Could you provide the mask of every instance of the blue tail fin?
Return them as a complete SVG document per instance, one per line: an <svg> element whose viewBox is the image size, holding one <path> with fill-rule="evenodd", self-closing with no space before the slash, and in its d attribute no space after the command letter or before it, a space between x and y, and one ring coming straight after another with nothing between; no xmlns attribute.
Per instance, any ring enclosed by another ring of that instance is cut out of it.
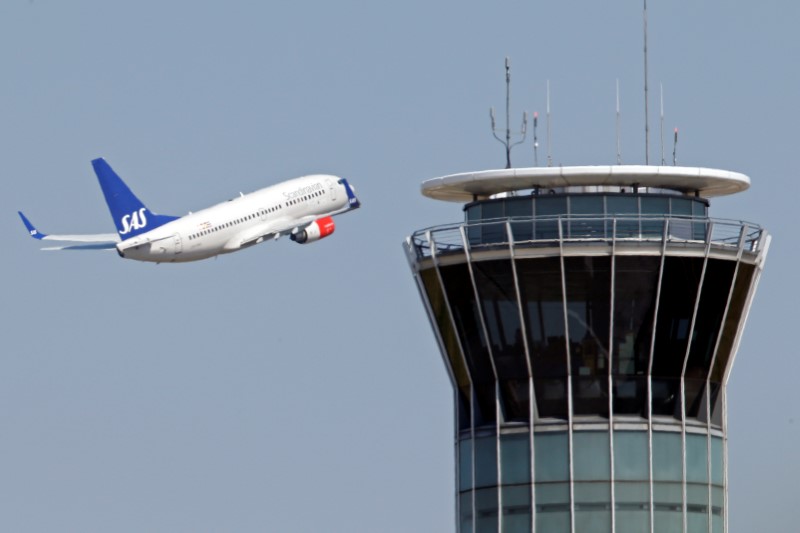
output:
<svg viewBox="0 0 800 533"><path fill-rule="evenodd" d="M138 199L104 159L99 158L92 161L92 165L96 174L118 232L122 240L128 239L149 231L178 218L176 217L154 214Z"/></svg>

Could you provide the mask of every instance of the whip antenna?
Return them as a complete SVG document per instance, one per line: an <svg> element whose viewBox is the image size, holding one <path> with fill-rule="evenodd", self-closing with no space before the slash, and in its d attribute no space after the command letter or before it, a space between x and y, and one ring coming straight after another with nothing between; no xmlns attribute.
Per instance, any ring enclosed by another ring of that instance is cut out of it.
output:
<svg viewBox="0 0 800 533"><path fill-rule="evenodd" d="M510 61L508 57L505 58L506 100L506 117L505 140L497 135L494 108L490 108L490 114L492 130L493 135L499 142L505 146L506 154L506 168L511 168L510 152L513 147L525 141L527 126L527 112L523 112L523 118L521 127L519 133L522 137L518 142L511 143L512 134L510 128Z"/></svg>

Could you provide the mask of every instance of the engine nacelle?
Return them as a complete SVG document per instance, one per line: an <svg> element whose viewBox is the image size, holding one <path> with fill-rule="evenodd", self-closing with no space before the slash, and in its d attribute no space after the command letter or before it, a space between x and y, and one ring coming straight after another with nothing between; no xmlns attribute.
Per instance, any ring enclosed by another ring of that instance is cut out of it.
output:
<svg viewBox="0 0 800 533"><path fill-rule="evenodd" d="M335 229L335 224L332 217L324 217L313 222L303 230L289 236L292 240L300 244L304 244L314 242L331 235Z"/></svg>

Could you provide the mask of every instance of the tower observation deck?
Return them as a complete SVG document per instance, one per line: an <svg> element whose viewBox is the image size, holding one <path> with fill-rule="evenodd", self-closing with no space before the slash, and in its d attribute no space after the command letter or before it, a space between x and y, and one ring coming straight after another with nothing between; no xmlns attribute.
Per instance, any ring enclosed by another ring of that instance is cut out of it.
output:
<svg viewBox="0 0 800 533"><path fill-rule="evenodd" d="M457 532L717 533L727 531L727 417L726 386L769 245L770 235L755 223L709 218L709 198L744 191L751 182L744 174L705 168L654 166L584 166L506 169L453 175L424 181L421 193L434 199L464 203L465 221L416 231L405 240L405 251L453 386L455 411L456 527Z"/></svg>

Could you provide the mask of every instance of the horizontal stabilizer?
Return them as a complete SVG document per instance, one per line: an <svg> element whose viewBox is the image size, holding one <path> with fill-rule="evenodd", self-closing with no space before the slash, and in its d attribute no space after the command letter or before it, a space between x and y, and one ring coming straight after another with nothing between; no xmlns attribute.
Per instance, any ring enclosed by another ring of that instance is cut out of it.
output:
<svg viewBox="0 0 800 533"><path fill-rule="evenodd" d="M62 242L83 243L88 243L44 248L46 250L54 250L71 249L75 250L90 249L113 249L120 240L118 234L64 234L60 235L48 234L39 231L21 211L18 213L30 235L37 240Z"/></svg>
<svg viewBox="0 0 800 533"><path fill-rule="evenodd" d="M60 246L52 247L47 247L41 249L44 251L76 250L113 250L116 248L115 243L90 243L88 244L80 244Z"/></svg>

